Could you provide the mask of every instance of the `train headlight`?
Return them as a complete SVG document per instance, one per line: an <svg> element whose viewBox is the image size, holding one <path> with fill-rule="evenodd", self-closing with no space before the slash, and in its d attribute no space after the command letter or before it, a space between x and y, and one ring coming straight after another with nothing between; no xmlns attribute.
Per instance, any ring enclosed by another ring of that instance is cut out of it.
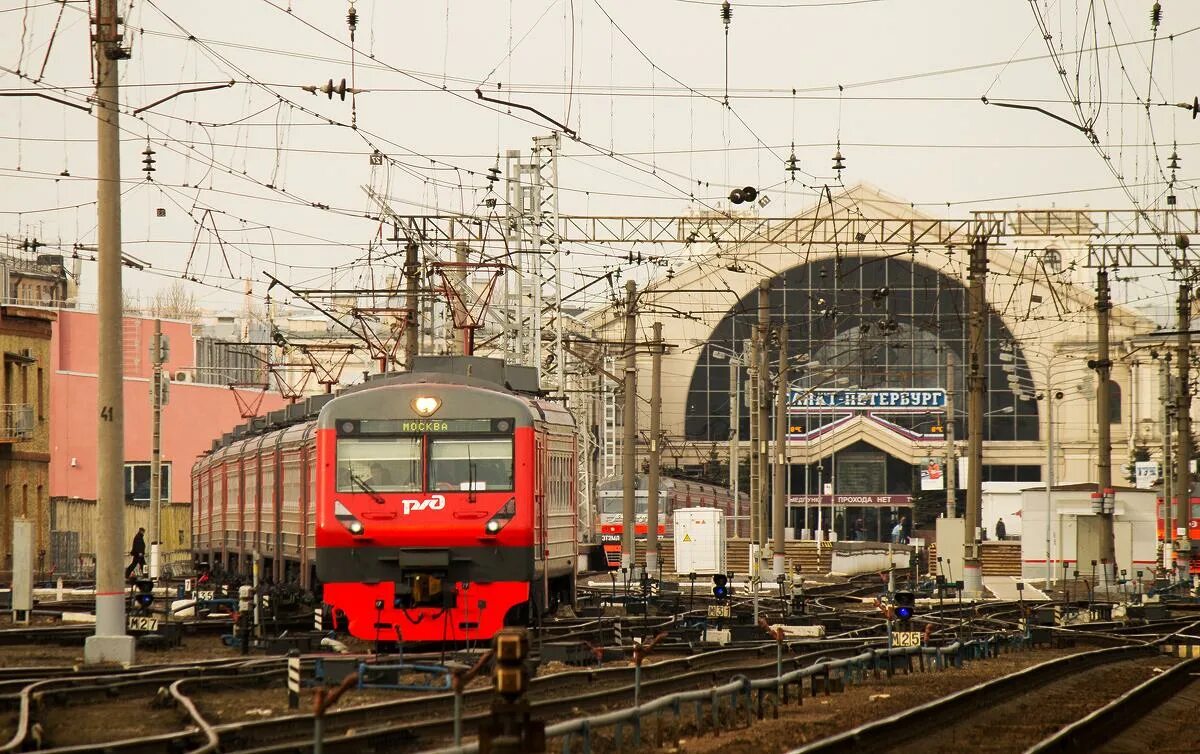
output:
<svg viewBox="0 0 1200 754"><path fill-rule="evenodd" d="M411 407L420 417L427 418L433 415L440 407L442 403L439 398L432 396L418 396L411 401Z"/></svg>
<svg viewBox="0 0 1200 754"><path fill-rule="evenodd" d="M336 519L340 523L351 533L355 535L361 535L364 531L364 527L361 521L356 518L342 502L336 500L334 514Z"/></svg>
<svg viewBox="0 0 1200 754"><path fill-rule="evenodd" d="M516 508L515 497L512 497L485 523L485 531L490 535L496 534L514 518L516 513Z"/></svg>

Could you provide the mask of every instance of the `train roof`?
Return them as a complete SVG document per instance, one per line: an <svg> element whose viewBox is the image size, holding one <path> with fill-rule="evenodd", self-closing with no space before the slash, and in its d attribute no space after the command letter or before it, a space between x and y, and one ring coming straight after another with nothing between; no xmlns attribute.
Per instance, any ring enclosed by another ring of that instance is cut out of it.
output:
<svg viewBox="0 0 1200 754"><path fill-rule="evenodd" d="M470 356L417 356L411 371L386 373L369 376L364 383L348 387L335 394L315 395L282 409L269 412L265 415L252 418L213 440L210 453L246 438L317 419L322 408L336 397L381 387L433 381L440 381L518 394L531 398L539 397L541 393L537 370L531 367L508 364L501 359Z"/></svg>
<svg viewBox="0 0 1200 754"><path fill-rule="evenodd" d="M687 479L663 475L659 477L660 491L668 491L676 488L687 489L699 491L704 490L720 493L731 494L730 490L722 485L691 479ZM597 484L599 494L612 493L619 493L623 490L624 480L618 477L601 480ZM648 475L639 473L636 478L635 490L648 491Z"/></svg>

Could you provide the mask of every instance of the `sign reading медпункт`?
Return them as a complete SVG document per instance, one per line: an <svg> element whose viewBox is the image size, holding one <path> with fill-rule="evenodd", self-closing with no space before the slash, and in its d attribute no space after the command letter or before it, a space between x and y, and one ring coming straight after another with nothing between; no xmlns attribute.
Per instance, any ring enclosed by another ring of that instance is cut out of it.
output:
<svg viewBox="0 0 1200 754"><path fill-rule="evenodd" d="M788 410L792 413L808 413L838 411L851 412L863 411L880 412L920 412L945 410L947 393L941 389L894 389L848 390L827 389L807 390L792 388L789 397Z"/></svg>

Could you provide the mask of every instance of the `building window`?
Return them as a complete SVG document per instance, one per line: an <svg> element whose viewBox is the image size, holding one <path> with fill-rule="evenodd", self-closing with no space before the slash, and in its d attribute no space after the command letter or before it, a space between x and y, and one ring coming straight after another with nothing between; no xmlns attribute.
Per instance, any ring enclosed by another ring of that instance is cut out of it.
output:
<svg viewBox="0 0 1200 754"><path fill-rule="evenodd" d="M1108 382L1109 388L1109 420L1111 424L1120 424L1122 417L1122 395L1120 385L1116 382L1111 380Z"/></svg>
<svg viewBox="0 0 1200 754"><path fill-rule="evenodd" d="M151 474L151 463L126 463L125 468L125 502L150 502L151 496L150 478ZM169 462L162 462L161 467L160 490L161 499L165 505L169 500L171 469Z"/></svg>
<svg viewBox="0 0 1200 754"><path fill-rule="evenodd" d="M39 421L44 421L45 417L44 412L44 375L43 368L39 367L37 370L37 382L36 386L37 392L37 414Z"/></svg>

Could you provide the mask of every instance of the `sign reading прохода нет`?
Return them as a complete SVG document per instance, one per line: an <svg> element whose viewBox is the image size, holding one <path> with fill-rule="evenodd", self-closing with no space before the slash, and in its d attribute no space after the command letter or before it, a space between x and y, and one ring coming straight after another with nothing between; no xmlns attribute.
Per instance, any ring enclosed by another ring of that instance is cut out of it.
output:
<svg viewBox="0 0 1200 754"><path fill-rule="evenodd" d="M793 387L789 394L788 410L792 413L808 413L837 411L917 412L945 410L947 393L941 389L891 389L849 390L827 389L805 390Z"/></svg>

